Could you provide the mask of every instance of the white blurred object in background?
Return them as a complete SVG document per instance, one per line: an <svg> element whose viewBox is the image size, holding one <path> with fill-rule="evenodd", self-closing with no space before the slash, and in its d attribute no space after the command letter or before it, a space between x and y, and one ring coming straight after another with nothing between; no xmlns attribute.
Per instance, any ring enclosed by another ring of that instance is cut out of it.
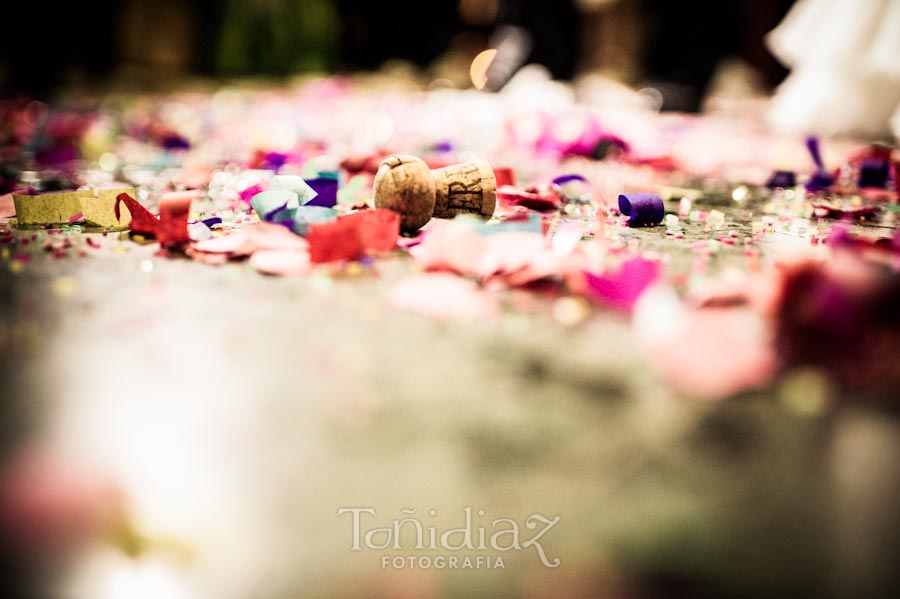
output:
<svg viewBox="0 0 900 599"><path fill-rule="evenodd" d="M782 22L766 38L768 46L780 61L792 68L792 72L776 91L769 114L771 122L780 129L803 133L881 137L888 135L892 125L894 136L900 138L900 39L900 0L798 0Z"/></svg>

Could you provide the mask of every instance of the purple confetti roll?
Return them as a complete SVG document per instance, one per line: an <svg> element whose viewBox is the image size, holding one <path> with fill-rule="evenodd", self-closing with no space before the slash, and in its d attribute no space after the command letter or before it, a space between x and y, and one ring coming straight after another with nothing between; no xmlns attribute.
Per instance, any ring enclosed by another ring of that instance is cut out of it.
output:
<svg viewBox="0 0 900 599"><path fill-rule="evenodd" d="M662 198L658 194L648 193L631 193L619 195L618 202L621 213L629 217L628 223L629 227L650 226L658 224L663 220L665 212Z"/></svg>

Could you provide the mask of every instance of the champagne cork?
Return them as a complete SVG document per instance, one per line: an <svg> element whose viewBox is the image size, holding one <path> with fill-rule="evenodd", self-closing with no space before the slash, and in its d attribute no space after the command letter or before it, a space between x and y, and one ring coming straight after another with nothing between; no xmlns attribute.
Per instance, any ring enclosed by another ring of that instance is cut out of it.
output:
<svg viewBox="0 0 900 599"><path fill-rule="evenodd" d="M374 180L373 189L376 208L384 208L397 212L400 216L402 230L417 230L426 224L433 214L435 202L435 182L427 165L419 158L407 155L393 155L384 159L379 167Z"/></svg>
<svg viewBox="0 0 900 599"><path fill-rule="evenodd" d="M400 215L402 229L413 232L426 224L431 217L450 218L463 213L475 214L486 220L493 215L496 202L496 184L494 174L489 164L484 159L453 165L431 171L422 159L407 155L395 155L387 158L381 163L374 181L374 198L376 207L393 210Z"/></svg>
<svg viewBox="0 0 900 599"><path fill-rule="evenodd" d="M496 179L490 164L484 160L477 160L444 167L431 171L436 183L436 195L434 216L440 218L452 218L459 214L469 213L477 215L486 220L493 215L496 203Z"/></svg>

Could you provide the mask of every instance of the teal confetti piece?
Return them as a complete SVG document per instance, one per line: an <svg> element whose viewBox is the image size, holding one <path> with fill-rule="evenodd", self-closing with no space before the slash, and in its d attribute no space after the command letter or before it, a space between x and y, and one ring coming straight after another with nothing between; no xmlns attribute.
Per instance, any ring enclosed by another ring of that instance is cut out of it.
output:
<svg viewBox="0 0 900 599"><path fill-rule="evenodd" d="M305 204L317 196L317 192L311 187L310 187L302 177L295 175L276 175L272 177L270 184L270 191L290 191L295 193L298 199L300 205Z"/></svg>
<svg viewBox="0 0 900 599"><path fill-rule="evenodd" d="M532 232L542 234L543 230L542 220L540 215L536 213L530 213L527 219L519 220L499 221L485 222L478 218L472 215L465 214L457 216L453 221L466 224L476 230L480 235L485 236L499 233L510 232Z"/></svg>
<svg viewBox="0 0 900 599"><path fill-rule="evenodd" d="M337 211L329 207L313 206L299 206L293 213L293 220L292 231L299 235L303 236L307 233L309 225L313 223L326 222L336 219L338 215Z"/></svg>
<svg viewBox="0 0 900 599"><path fill-rule="evenodd" d="M258 193L252 197L250 201L251 205L261 220L266 220L266 216L275 210L286 205L287 209L296 208L299 206L298 196L295 192L286 190L271 190Z"/></svg>

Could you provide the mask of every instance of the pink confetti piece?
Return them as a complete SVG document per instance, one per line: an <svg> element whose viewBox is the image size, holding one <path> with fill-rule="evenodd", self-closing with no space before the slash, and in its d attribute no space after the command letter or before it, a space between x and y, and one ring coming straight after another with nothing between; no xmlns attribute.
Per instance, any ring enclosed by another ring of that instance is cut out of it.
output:
<svg viewBox="0 0 900 599"><path fill-rule="evenodd" d="M470 281L449 273L423 273L400 281L388 293L387 299L393 308L445 320L489 318L500 314L500 306L495 298Z"/></svg>
<svg viewBox="0 0 900 599"><path fill-rule="evenodd" d="M239 192L240 199L250 206L250 200L257 194L262 192L266 190L261 184L255 184Z"/></svg>
<svg viewBox="0 0 900 599"><path fill-rule="evenodd" d="M766 387L777 370L778 360L769 338L767 330L758 314L749 308L711 308L689 311L682 315L680 328L672 335L649 340L646 350L656 370L676 389L699 398L712 400L724 398L746 390Z"/></svg>
<svg viewBox="0 0 900 599"><path fill-rule="evenodd" d="M272 275L293 276L307 274L311 268L309 252L304 250L261 250L254 253L249 260L251 266L261 273Z"/></svg>
<svg viewBox="0 0 900 599"><path fill-rule="evenodd" d="M520 270L536 262L542 254L549 252L544 236L537 233L512 231L492 235L487 238L485 250L478 262L474 273L483 279L494 275L509 274Z"/></svg>
<svg viewBox="0 0 900 599"><path fill-rule="evenodd" d="M584 272L591 297L620 310L631 311L637 301L645 290L660 277L660 266L658 262L636 257L623 262L618 271L601 275Z"/></svg>
<svg viewBox="0 0 900 599"><path fill-rule="evenodd" d="M199 252L221 254L227 254L235 256L248 256L259 250L308 250L308 242L282 226L269 223L258 223L221 237L216 237L193 244L193 249Z"/></svg>
<svg viewBox="0 0 900 599"><path fill-rule="evenodd" d="M16 216L15 206L12 193L7 193L9 194L0 195L0 218L10 218Z"/></svg>
<svg viewBox="0 0 900 599"><path fill-rule="evenodd" d="M469 225L455 221L434 220L429 226L427 233L419 245L410 249L410 253L415 260L418 266L425 270L450 270L464 274L474 272L485 246L485 238Z"/></svg>
<svg viewBox="0 0 900 599"><path fill-rule="evenodd" d="M79 212L68 219L68 224L72 225L73 224L80 221L84 220L84 216L83 212Z"/></svg>

